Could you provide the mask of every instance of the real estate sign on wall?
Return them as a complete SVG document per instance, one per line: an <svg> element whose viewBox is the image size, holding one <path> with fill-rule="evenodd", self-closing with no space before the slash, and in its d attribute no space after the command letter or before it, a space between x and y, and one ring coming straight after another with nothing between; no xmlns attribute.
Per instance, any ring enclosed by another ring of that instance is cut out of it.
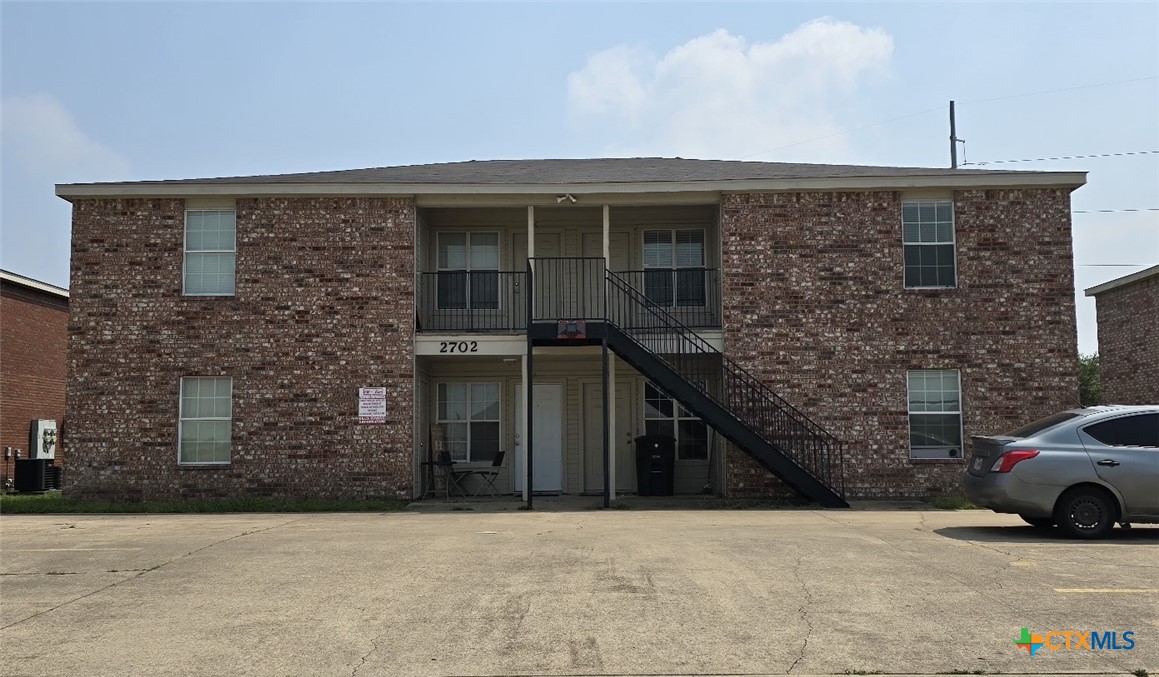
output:
<svg viewBox="0 0 1159 677"><path fill-rule="evenodd" d="M359 424L381 424L386 422L386 387L372 387L370 388L359 388Z"/></svg>

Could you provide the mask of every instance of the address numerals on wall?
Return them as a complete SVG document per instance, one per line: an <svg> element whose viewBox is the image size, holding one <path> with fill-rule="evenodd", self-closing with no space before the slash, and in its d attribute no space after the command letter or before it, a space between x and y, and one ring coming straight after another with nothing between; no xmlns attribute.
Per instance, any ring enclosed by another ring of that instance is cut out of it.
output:
<svg viewBox="0 0 1159 677"><path fill-rule="evenodd" d="M478 341L441 341L439 353L474 353L478 352Z"/></svg>

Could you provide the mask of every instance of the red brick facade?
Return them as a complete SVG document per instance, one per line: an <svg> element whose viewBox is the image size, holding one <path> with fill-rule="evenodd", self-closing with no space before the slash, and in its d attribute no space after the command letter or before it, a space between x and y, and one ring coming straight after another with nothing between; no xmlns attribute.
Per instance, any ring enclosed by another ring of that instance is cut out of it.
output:
<svg viewBox="0 0 1159 677"><path fill-rule="evenodd" d="M169 497L262 495L333 497L409 497L412 492L415 207L413 200L397 198L264 198L237 200L236 294L228 297L182 296L184 201L177 199L79 199L74 201L67 433L71 454L65 469L65 493L133 500ZM226 466L182 466L177 463L178 393L181 376L230 376L233 380L232 462ZM387 387L388 424L358 425L358 387Z"/></svg>
<svg viewBox="0 0 1159 677"><path fill-rule="evenodd" d="M178 199L85 199L74 200L67 439L66 493L127 499L206 496L410 497L414 494L415 200L410 198L246 198L237 200L236 293L223 298L182 295L185 201ZM910 460L906 371L960 369L965 436L998 432L1077 403L1077 364L1068 188L958 190L953 194L958 287L939 290L903 289L902 194L898 192L783 192L723 194L720 217L725 352L845 443L845 483L849 497L910 497L959 491L963 460ZM228 466L188 466L177 463L180 378L184 376L233 377L232 456ZM724 488L729 495L779 494L784 488L746 455L732 450L727 454ZM388 424L358 425L358 387L387 387Z"/></svg>
<svg viewBox="0 0 1159 677"><path fill-rule="evenodd" d="M20 450L22 458L28 458L29 426L32 419L54 419L60 424L64 417L66 360L68 325L68 298L5 280L0 287L0 403L0 448L9 447ZM7 459L0 457L0 474L3 480L11 480L15 455ZM55 450L56 463L60 464L65 454L61 444Z"/></svg>
<svg viewBox="0 0 1159 677"><path fill-rule="evenodd" d="M1064 189L960 190L954 194L958 287L952 290L908 290L903 288L902 195L898 192L733 194L723 197L721 221L726 354L762 379L785 398L845 442L845 480L849 497L905 497L959 491L964 461L909 459L906 370L959 369L961 373L964 436L1001 432L1045 414L1077 404L1076 326L1074 312L1069 190ZM726 472L727 491L735 496L777 492L780 484L745 454L729 450Z"/></svg>
<svg viewBox="0 0 1159 677"><path fill-rule="evenodd" d="M1128 404L1159 404L1159 273L1100 293L1096 297L1098 326L1100 382L1105 403Z"/></svg>

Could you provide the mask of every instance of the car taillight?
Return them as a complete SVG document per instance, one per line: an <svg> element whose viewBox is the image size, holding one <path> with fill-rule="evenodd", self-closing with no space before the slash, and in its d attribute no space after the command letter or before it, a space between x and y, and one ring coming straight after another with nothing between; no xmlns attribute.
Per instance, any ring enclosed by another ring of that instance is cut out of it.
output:
<svg viewBox="0 0 1159 677"><path fill-rule="evenodd" d="M1005 452L998 458L991 468L989 472L1000 473L1007 473L1018 463L1035 457L1039 454L1039 450L1027 449L1017 449Z"/></svg>

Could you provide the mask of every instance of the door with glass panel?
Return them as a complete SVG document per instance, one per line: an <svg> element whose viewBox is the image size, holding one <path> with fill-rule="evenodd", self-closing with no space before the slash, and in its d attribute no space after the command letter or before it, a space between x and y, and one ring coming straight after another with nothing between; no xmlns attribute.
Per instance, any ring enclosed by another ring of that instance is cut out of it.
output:
<svg viewBox="0 0 1159 677"><path fill-rule="evenodd" d="M499 265L500 259L498 232L439 232L437 236L437 257L436 328L450 330L486 330L503 326Z"/></svg>

